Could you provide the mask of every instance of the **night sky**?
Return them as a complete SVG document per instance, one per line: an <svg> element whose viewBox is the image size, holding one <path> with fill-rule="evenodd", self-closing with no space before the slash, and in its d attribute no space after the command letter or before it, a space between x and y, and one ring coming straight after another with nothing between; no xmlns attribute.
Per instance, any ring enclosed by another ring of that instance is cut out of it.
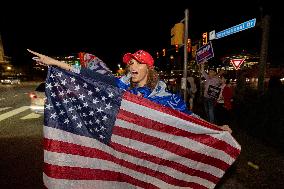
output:
<svg viewBox="0 0 284 189"><path fill-rule="evenodd" d="M133 3L123 3L123 1L94 1L91 6L90 2L77 1L73 3L53 3L50 1L43 1L39 4L26 3L15 11L15 5L12 3L2 6L1 19L1 32L5 55L12 57L13 64L19 65L30 64L32 56L24 49L28 48L50 56L65 55L75 54L81 51L88 52L96 55L106 62L110 67L121 62L122 55L127 52L133 52L139 49L149 50L153 54L158 50L165 48L173 48L170 44L170 31L174 24L180 21L184 18L184 12L187 7L189 10L189 37L195 40L200 39L202 32L214 30L220 31L249 20L255 18L260 21L261 14L260 7L263 7L262 14L269 14L272 18L271 24L269 56L271 62L278 64L284 64L283 58L279 55L284 52L282 39L282 44L276 36L283 35L284 28L281 24L280 12L272 10L271 1L258 0L248 1L250 0L231 1L224 4L218 1L207 2L203 1L199 3L192 1L175 0L170 3L163 1L146 0L144 1L130 1ZM214 40L213 47L217 55L221 55L244 50L251 52L260 52L261 31L259 27L255 27L218 40Z"/></svg>

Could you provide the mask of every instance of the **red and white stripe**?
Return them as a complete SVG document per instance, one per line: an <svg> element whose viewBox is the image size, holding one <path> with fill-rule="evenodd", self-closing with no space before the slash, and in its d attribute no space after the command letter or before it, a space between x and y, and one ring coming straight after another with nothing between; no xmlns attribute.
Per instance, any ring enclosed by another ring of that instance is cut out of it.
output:
<svg viewBox="0 0 284 189"><path fill-rule="evenodd" d="M234 161L240 152L240 146L228 132L222 131L215 126L203 121L165 107L160 106L154 103L131 94L126 93L123 98L119 113L113 129L113 134L109 146L91 138L80 136L61 130L49 127L44 127L44 160L45 164L44 169L44 182L47 188L142 188L195 188L199 189L208 188L214 188L227 169Z"/></svg>

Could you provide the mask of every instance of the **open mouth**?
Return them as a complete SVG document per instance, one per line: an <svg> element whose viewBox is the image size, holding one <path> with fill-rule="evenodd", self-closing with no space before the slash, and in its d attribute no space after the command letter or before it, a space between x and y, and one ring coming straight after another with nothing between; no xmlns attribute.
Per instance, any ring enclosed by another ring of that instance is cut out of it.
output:
<svg viewBox="0 0 284 189"><path fill-rule="evenodd" d="M132 71L131 74L133 75L137 75L139 73L136 71Z"/></svg>

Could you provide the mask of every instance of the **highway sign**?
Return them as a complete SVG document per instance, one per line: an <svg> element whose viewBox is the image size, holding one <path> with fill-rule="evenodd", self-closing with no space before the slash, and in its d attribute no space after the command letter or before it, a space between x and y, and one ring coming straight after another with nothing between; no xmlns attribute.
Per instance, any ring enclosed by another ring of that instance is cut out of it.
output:
<svg viewBox="0 0 284 189"><path fill-rule="evenodd" d="M221 31L217 33L216 34L216 39L221 39L219 38L225 37L232 34L248 29L254 27L256 24L256 18L253 19L248 21L247 21L237 25Z"/></svg>

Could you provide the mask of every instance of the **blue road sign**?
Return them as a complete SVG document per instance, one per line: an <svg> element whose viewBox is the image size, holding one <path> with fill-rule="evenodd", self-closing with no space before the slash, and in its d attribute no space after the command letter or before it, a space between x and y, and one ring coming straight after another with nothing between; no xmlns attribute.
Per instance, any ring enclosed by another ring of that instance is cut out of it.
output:
<svg viewBox="0 0 284 189"><path fill-rule="evenodd" d="M248 21L247 21L235 26L229 28L224 30L217 33L216 34L216 39L218 39L235 33L251 28L255 26L256 24L256 18L253 19Z"/></svg>

